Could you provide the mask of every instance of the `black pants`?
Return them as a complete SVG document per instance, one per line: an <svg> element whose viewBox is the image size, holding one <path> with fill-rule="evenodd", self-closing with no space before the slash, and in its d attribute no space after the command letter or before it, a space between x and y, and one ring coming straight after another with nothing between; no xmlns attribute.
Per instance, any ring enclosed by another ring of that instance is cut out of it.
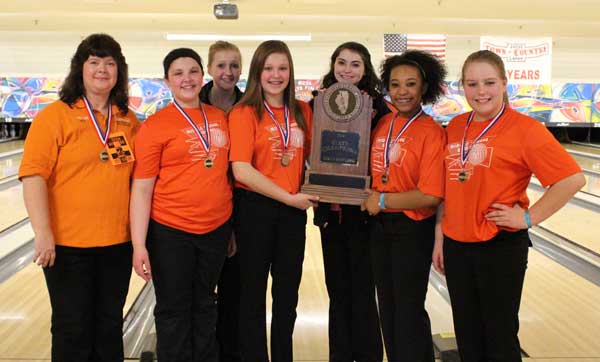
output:
<svg viewBox="0 0 600 362"><path fill-rule="evenodd" d="M514 362L521 361L520 343L517 336L519 327L518 315L530 241L526 230L515 232L503 231L487 242L469 243L458 242L446 237L444 241L444 258L447 283L451 300L456 337L462 362Z"/></svg>
<svg viewBox="0 0 600 362"><path fill-rule="evenodd" d="M271 272L272 282L271 359L275 362L293 362L293 347L292 338L296 317L296 308L298 301L298 291L301 279L305 245L306 212L286 205L253 192L237 189L238 205L234 219L240 261L241 283L239 338L243 361L258 362L268 361L266 337L266 295L268 275Z"/></svg>
<svg viewBox="0 0 600 362"><path fill-rule="evenodd" d="M240 287L240 275L239 256L236 254L230 258L226 258L218 284L218 308L217 331L217 336L220 348L220 362L237 362L241 361L241 357L239 347L239 329Z"/></svg>
<svg viewBox="0 0 600 362"><path fill-rule="evenodd" d="M148 231L147 242L156 296L156 306L154 312L157 336L157 356L160 361L177 362L218 362L218 348L215 334L217 314L215 288L226 254L227 244L231 234L231 223L227 222L211 232L202 235L187 233L150 220Z"/></svg>
<svg viewBox="0 0 600 362"><path fill-rule="evenodd" d="M372 219L372 246L373 266L379 306L379 312L388 361L425 362L434 362L434 355L430 320L425 305L434 239L435 216L419 221L412 220L403 213L382 213Z"/></svg>
<svg viewBox="0 0 600 362"><path fill-rule="evenodd" d="M105 362L109 361L122 362L124 358L122 337L123 311L131 274L132 244L126 243L105 247L83 248L56 246L56 260L54 266L43 269L49 293L52 310L52 362L77 362L84 361Z"/></svg>
<svg viewBox="0 0 600 362"><path fill-rule="evenodd" d="M372 274L369 241L369 227L366 219L362 217L359 206L343 206L341 212L330 211L326 224L320 227L323 253L325 278L330 302L329 307L329 361L334 362L368 362L383 361L383 349L375 296L375 289Z"/></svg>

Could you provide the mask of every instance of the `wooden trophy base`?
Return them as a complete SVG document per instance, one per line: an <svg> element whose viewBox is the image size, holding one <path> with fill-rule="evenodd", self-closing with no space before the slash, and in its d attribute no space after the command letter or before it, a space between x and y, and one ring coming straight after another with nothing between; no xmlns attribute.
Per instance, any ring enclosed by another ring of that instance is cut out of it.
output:
<svg viewBox="0 0 600 362"><path fill-rule="evenodd" d="M310 171L306 171L305 183L301 188L301 192L312 195L319 196L319 201L333 203L352 205L361 205L365 199L369 196L366 189L370 183L370 176L352 176L337 174L331 174L315 173Z"/></svg>

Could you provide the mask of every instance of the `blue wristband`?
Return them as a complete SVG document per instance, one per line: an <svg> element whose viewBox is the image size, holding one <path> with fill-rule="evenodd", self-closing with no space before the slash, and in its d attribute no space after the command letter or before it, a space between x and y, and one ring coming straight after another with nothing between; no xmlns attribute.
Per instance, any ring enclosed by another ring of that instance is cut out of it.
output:
<svg viewBox="0 0 600 362"><path fill-rule="evenodd" d="M529 210L525 210L524 215L525 222L527 226L527 228L531 228L532 226L531 219L530 215Z"/></svg>
<svg viewBox="0 0 600 362"><path fill-rule="evenodd" d="M382 209L386 209L385 203L384 201L384 197L385 193L380 193L379 202L379 207Z"/></svg>

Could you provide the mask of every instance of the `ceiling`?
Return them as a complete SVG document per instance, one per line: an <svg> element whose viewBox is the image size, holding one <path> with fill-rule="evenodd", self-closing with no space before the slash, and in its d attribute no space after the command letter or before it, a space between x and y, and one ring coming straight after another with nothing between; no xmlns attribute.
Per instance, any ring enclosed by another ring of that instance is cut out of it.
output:
<svg viewBox="0 0 600 362"><path fill-rule="evenodd" d="M414 1L370 0L231 0L239 7L239 20L216 20L211 12L215 1L191 0L44 0L0 0L0 32L17 32L26 38L28 34L77 34L82 35L100 31L123 34L138 40L163 38L167 32L182 33L253 34L312 34L315 41L356 34L371 34L378 37L387 32L410 33L441 33L451 35L489 35L579 37L598 37L600 33L600 0L577 0L573 1L557 0L482 0L478 1L458 0L420 0Z"/></svg>

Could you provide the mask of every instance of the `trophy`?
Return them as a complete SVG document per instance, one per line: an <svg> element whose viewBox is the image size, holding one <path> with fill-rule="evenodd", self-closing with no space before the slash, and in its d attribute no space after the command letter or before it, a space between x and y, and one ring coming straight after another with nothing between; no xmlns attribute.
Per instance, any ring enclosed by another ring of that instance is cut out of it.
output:
<svg viewBox="0 0 600 362"><path fill-rule="evenodd" d="M371 97L367 94L362 93L355 85L337 82L325 91L318 94L314 101L314 107L312 133L313 137L309 160L310 166L305 175L305 183L301 188L301 192L319 196L321 201L341 204L360 205L368 196L366 189L370 187L370 177L368 176L372 105Z"/></svg>

